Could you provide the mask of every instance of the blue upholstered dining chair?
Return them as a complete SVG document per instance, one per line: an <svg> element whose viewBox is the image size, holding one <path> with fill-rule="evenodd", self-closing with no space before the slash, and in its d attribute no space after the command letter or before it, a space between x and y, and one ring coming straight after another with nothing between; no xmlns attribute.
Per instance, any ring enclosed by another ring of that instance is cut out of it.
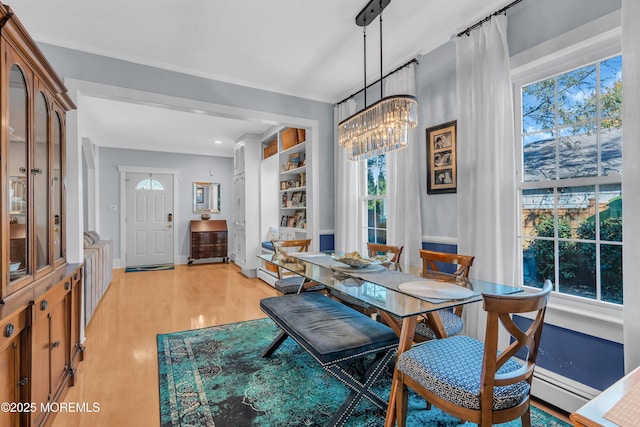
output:
<svg viewBox="0 0 640 427"><path fill-rule="evenodd" d="M428 341L413 347L399 356L396 364L397 384L392 391L395 395L395 413L398 427L404 427L406 422L408 386L424 398L427 402L462 420L476 423L483 427L520 418L523 426L530 427L530 391L547 303L553 284L547 280L541 290L534 293L503 295L483 295L484 309L487 313L486 333L484 342L462 335ZM532 313L535 318L525 331L516 325L511 314ZM511 336L510 345L502 351L498 352L498 340L500 323Z"/></svg>
<svg viewBox="0 0 640 427"><path fill-rule="evenodd" d="M462 312L463 306L458 306L454 310L446 309L439 310L431 315L431 318L438 318L442 326L441 330L435 332L436 326L427 319L423 319L417 323L414 340L418 342L432 339L452 336L461 333L463 328ZM448 265L453 267L451 273L457 277L467 279L471 270L475 256L455 254L426 250L420 250L420 255L423 265L423 276L425 276L431 271L440 272L440 267L444 268Z"/></svg>
<svg viewBox="0 0 640 427"><path fill-rule="evenodd" d="M373 243L367 243L368 256L371 258L386 255L387 260L383 264L388 268L396 270L400 270L400 263L403 250L403 246L396 246ZM373 315L376 311L375 307L368 304L347 294L345 294L335 290L331 290L330 293L331 297L348 306L369 316Z"/></svg>
<svg viewBox="0 0 640 427"><path fill-rule="evenodd" d="M325 286L306 280L303 276L294 274L278 266L278 279L275 283L274 286L278 292L284 295L310 291L322 291L326 289ZM297 240L286 240L272 241L274 252L274 258L286 259L291 252L307 252L311 243L311 239L301 239Z"/></svg>

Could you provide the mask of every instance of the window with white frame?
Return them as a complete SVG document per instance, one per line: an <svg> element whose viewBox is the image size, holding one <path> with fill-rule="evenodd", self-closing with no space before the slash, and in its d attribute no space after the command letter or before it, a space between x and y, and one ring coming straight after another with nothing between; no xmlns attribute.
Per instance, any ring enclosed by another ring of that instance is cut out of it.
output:
<svg viewBox="0 0 640 427"><path fill-rule="evenodd" d="M602 302L622 304L622 142L622 56L614 56L593 62L535 81L519 83L516 88L520 133L520 159L518 163L520 216L519 244L522 258L522 281L526 286L541 287L545 279L552 279L556 292Z"/></svg>
<svg viewBox="0 0 640 427"><path fill-rule="evenodd" d="M361 198L364 215L362 238L364 243L363 248L366 247L366 243L375 243L386 244L387 214L386 208L387 182L386 155L379 155L368 159L362 163L363 174L365 185L361 186L364 190Z"/></svg>

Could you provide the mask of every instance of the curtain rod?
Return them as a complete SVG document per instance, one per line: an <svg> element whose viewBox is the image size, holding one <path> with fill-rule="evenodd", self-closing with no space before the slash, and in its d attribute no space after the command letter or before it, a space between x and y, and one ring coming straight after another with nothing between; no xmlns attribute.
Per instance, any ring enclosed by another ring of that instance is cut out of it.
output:
<svg viewBox="0 0 640 427"><path fill-rule="evenodd" d="M410 64L414 63L418 65L419 63L418 58L413 58L406 63L398 67L392 71L384 75L382 79L379 79L368 85L366 87L355 92L335 104L338 105L346 101L356 95L368 89L379 82L383 79L410 65Z"/></svg>
<svg viewBox="0 0 640 427"><path fill-rule="evenodd" d="M458 33L457 36L458 37L465 35L469 36L470 32L474 29L481 26L484 23L488 21L493 17L505 13L509 9L524 0L516 0L499 10L493 13L481 20L475 24Z"/></svg>

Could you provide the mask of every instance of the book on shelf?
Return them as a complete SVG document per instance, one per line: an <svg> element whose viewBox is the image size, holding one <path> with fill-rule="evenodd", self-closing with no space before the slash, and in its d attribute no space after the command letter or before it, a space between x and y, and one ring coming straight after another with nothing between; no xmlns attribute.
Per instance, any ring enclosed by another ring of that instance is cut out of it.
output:
<svg viewBox="0 0 640 427"><path fill-rule="evenodd" d="M306 228L306 212L304 211L296 211L295 216L295 226L298 228Z"/></svg>
<svg viewBox="0 0 640 427"><path fill-rule="evenodd" d="M286 227L288 223L289 217L287 215L283 215L281 218L281 221L280 226L282 227Z"/></svg>
<svg viewBox="0 0 640 427"><path fill-rule="evenodd" d="M291 206L295 207L299 206L300 200L301 202L302 192L294 192L291 199Z"/></svg>

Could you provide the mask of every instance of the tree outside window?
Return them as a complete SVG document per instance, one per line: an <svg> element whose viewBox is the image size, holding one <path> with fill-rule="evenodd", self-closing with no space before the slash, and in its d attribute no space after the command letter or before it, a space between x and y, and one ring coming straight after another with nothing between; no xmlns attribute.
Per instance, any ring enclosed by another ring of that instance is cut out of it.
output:
<svg viewBox="0 0 640 427"><path fill-rule="evenodd" d="M386 231L387 225L386 202L386 183L387 177L386 158L385 154L366 159L366 181L367 193L363 200L366 205L366 210L365 241L371 243L377 243L386 244Z"/></svg>
<svg viewBox="0 0 640 427"><path fill-rule="evenodd" d="M557 292L601 301L622 304L622 77L622 56L617 56L521 87L522 157L520 191L521 221L520 239L523 263L523 281L525 285L541 287L545 279L554 280Z"/></svg>

